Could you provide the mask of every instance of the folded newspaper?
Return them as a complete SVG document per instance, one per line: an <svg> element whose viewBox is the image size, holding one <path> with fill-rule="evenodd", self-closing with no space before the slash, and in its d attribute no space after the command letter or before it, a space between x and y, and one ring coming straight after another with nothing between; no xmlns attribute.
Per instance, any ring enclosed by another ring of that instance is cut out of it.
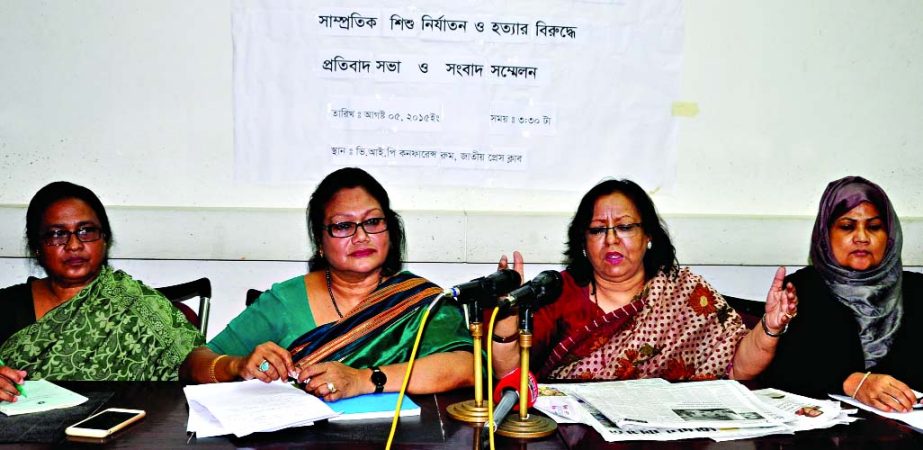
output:
<svg viewBox="0 0 923 450"><path fill-rule="evenodd" d="M659 379L567 384L542 384L535 407L560 423L584 423L594 428L606 441L651 440L673 440L693 438L709 438L719 441L749 438L773 434L789 434L806 429L825 428L855 420L841 410L838 403L807 398L773 389L752 392L738 382L726 380L674 383Z"/></svg>

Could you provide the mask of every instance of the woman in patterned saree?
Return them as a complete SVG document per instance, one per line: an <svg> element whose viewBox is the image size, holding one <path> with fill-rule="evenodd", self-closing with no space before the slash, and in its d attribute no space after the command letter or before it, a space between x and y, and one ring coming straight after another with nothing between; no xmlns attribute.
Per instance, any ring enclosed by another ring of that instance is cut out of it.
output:
<svg viewBox="0 0 923 450"><path fill-rule="evenodd" d="M311 393L328 401L374 392L397 391L401 385L414 338L425 307L443 291L429 281L401 270L404 235L400 218L391 208L387 192L372 176L358 168L344 168L331 173L318 185L308 204L309 229L315 252L309 263L310 273L274 285L238 316L214 339L189 355L181 370L183 377L198 382L213 382L257 378L266 382L281 378L296 378ZM410 393L433 393L473 384L473 363L470 339L459 309L453 304L442 304L430 314L408 387Z"/></svg>
<svg viewBox="0 0 923 450"><path fill-rule="evenodd" d="M178 367L188 353L205 339L166 298L123 272L114 270L107 265L107 253L112 241L112 233L104 207L96 195L87 188L66 182L55 182L44 187L34 195L27 210L26 237L30 253L49 276L43 279L29 278L28 282L0 290L0 301L5 313L0 318L0 357L8 365L0 367L0 401L12 401L17 392L13 383L20 383L26 378L68 380L174 380L178 378Z"/></svg>
<svg viewBox="0 0 923 450"><path fill-rule="evenodd" d="M749 379L759 373L772 359L777 341L796 312L797 297L791 284L783 288L784 267L777 271L768 295L765 313L760 324L748 332L738 315L704 279L677 265L674 248L649 196L636 184L627 180L608 180L597 185L584 196L569 227L563 292L556 301L537 310L534 317L532 359L541 379L626 379L659 377L671 380L697 380L727 377ZM519 349L515 316L498 321L493 338L494 364L501 375L517 366ZM522 260L517 251L514 255L514 268L522 273ZM499 265L504 269L508 263L505 255Z"/></svg>

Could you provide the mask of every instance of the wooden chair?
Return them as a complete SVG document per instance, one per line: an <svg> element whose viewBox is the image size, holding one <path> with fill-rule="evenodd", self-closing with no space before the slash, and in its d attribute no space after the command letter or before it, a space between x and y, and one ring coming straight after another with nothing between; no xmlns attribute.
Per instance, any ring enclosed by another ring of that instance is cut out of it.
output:
<svg viewBox="0 0 923 450"><path fill-rule="evenodd" d="M249 307L251 305L258 299L260 295L262 295L264 291L259 290L255 289L248 289L247 294L246 292L245 306Z"/></svg>
<svg viewBox="0 0 923 450"><path fill-rule="evenodd" d="M155 288L167 298L179 309L183 312L189 322L198 328L203 335L206 335L210 308L210 299L212 295L210 280L204 277L193 281L169 286ZM197 314L188 306L182 302L194 297L199 297L199 306Z"/></svg>

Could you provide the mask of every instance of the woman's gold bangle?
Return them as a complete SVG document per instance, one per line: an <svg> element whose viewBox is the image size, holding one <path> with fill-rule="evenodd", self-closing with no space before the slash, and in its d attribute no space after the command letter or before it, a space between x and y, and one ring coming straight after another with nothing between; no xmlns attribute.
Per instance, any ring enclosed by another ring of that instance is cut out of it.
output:
<svg viewBox="0 0 923 450"><path fill-rule="evenodd" d="M216 376L215 372L218 361L224 358L228 355L222 354L217 357L211 361L209 368L209 374L211 381L215 383L219 382Z"/></svg>
<svg viewBox="0 0 923 450"><path fill-rule="evenodd" d="M852 394L851 397L855 399L859 391L863 385L870 375L871 374L870 370L863 375L863 376L855 389Z"/></svg>

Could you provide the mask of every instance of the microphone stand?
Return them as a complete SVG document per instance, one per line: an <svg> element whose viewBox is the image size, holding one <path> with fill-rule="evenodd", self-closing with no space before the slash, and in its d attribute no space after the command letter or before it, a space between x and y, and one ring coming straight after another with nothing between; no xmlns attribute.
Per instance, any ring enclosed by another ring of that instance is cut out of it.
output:
<svg viewBox="0 0 923 450"><path fill-rule="evenodd" d="M488 421L488 406L484 399L482 365L482 347L483 325L482 321L483 310L479 302L472 302L464 306L469 309L471 319L469 330L472 336L474 365L474 386L475 396L474 400L468 400L452 404L447 407L447 413L453 419L471 424L478 430ZM475 442L475 450L481 447ZM480 433L475 433L478 437Z"/></svg>
<svg viewBox="0 0 923 450"><path fill-rule="evenodd" d="M498 427L496 433L502 436L521 439L532 439L545 437L553 433L558 425L552 420L544 416L530 415L528 411L529 395L529 381L530 349L532 345L532 310L530 306L522 305L519 312L520 330L519 338L520 350L520 376L519 399L519 414L509 415Z"/></svg>

